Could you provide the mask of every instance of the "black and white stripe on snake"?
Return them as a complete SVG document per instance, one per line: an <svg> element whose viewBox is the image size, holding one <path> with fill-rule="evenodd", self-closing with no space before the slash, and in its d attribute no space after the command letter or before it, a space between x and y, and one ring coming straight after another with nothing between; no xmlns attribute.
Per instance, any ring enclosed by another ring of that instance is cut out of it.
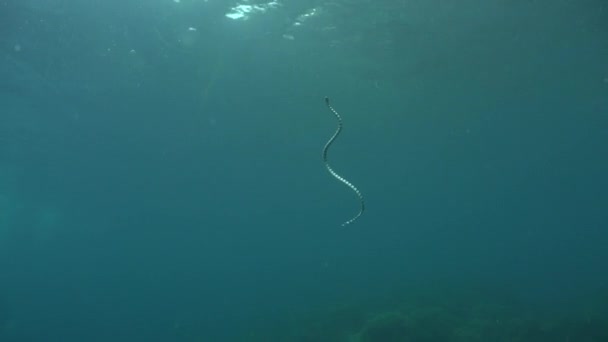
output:
<svg viewBox="0 0 608 342"><path fill-rule="evenodd" d="M329 98L325 96L325 104L329 109L336 117L338 122L338 126L335 132L332 137L328 140L323 149L322 156L325 166L330 174L335 178L353 190L358 197L360 202L360 208L358 213L352 218L344 222L341 226L345 226L350 224L357 220L362 214L365 208L364 200L361 192L350 182L341 176L332 169L328 162L327 154L330 147L334 141L339 135L342 129L342 119L338 112L331 106Z"/></svg>

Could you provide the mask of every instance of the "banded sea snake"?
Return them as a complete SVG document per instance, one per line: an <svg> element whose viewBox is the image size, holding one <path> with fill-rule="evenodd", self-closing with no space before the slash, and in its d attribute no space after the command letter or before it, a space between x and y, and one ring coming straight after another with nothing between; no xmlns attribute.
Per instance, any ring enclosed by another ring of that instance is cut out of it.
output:
<svg viewBox="0 0 608 342"><path fill-rule="evenodd" d="M361 216L365 209L365 205L362 193L358 189L357 187L334 171L329 164L327 156L329 148L341 132L342 128L342 119L338 112L331 106L329 98L325 96L325 103L328 108L336 117L338 122L338 126L335 132L327 142L324 147L322 153L322 158L326 168L331 175L336 179L347 186L354 191L358 198L360 202L360 207L359 211L355 216L348 220L343 223L342 226L349 225L355 221Z"/></svg>

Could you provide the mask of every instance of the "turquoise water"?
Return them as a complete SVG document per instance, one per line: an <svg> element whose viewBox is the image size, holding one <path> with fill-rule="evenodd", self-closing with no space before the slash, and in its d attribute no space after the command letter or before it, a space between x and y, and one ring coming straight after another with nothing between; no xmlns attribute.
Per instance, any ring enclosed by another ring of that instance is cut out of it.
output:
<svg viewBox="0 0 608 342"><path fill-rule="evenodd" d="M506 1L383 0L293 1L146 0L89 2L82 1L0 0L0 341L301 341L410 341L608 341L608 178L608 4L600 0ZM332 168L362 192L366 212L352 224L342 227L361 208L357 194L326 172L321 150L337 128L336 118L324 104L325 95L343 119L343 130L327 154Z"/></svg>

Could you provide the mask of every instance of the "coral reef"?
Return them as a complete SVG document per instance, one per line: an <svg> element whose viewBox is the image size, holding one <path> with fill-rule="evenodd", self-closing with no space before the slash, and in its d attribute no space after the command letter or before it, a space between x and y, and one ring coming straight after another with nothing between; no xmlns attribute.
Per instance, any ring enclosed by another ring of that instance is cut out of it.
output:
<svg viewBox="0 0 608 342"><path fill-rule="evenodd" d="M431 298L423 296L389 300L378 304L365 306L357 304L319 312L291 321L290 326L280 331L275 324L273 335L256 334L256 339L249 338L248 341L330 342L525 342L573 341L582 342L604 342L608 340L608 301L592 300L593 307L577 311L574 306L569 306L563 310L549 309L540 310L533 305L518 304L513 300L492 298L453 295Z"/></svg>

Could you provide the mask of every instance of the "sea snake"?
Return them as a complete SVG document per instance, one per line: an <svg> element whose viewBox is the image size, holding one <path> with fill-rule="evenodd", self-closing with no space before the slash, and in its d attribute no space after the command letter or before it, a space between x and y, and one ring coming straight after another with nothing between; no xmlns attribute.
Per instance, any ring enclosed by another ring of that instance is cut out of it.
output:
<svg viewBox="0 0 608 342"><path fill-rule="evenodd" d="M359 199L360 203L360 208L358 213L352 218L344 222L341 226L345 226L350 224L357 220L362 214L365 208L364 200L361 192L350 182L335 172L329 165L327 156L328 150L334 141L340 133L342 129L342 119L338 112L331 106L329 98L325 96L325 104L329 109L336 117L338 122L338 126L335 132L332 137L328 140L323 149L322 156L325 166L330 174L339 181L346 185L355 192Z"/></svg>

